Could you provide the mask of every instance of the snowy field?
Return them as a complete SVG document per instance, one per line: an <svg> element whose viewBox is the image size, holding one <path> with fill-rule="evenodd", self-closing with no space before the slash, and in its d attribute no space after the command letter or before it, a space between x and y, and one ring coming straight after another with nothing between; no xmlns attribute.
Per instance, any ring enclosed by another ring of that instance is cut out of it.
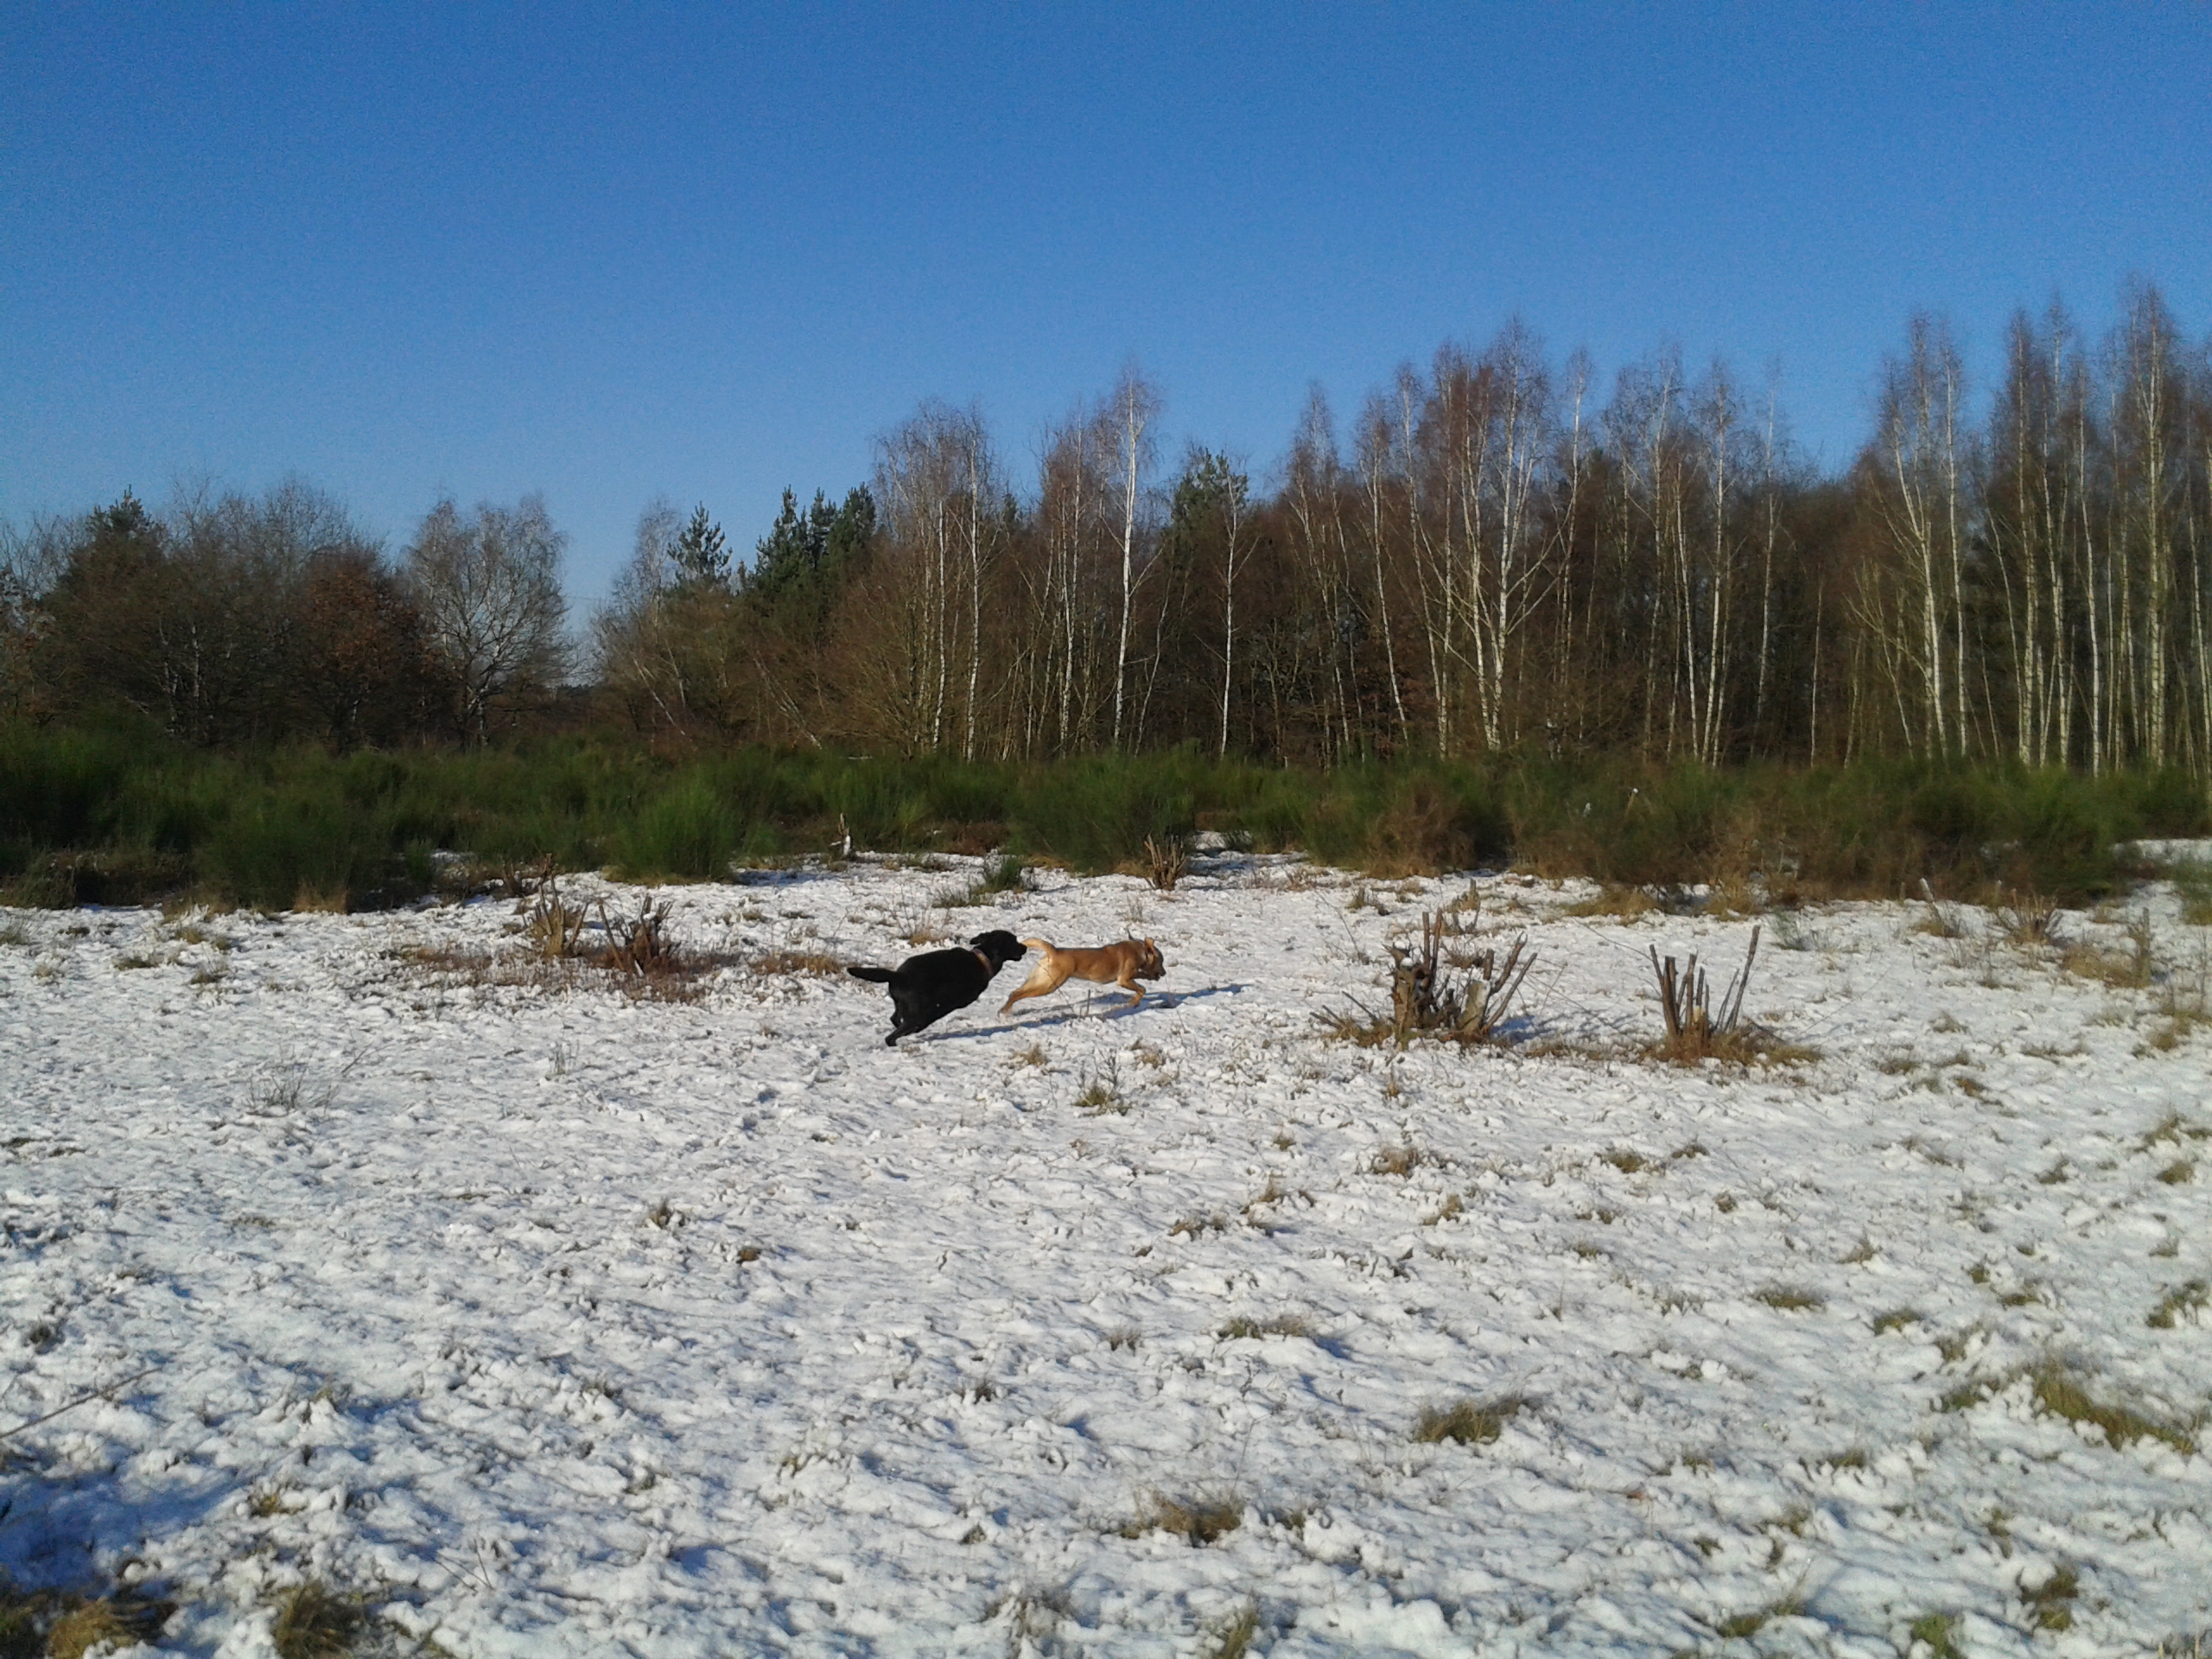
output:
<svg viewBox="0 0 2212 1659"><path fill-rule="evenodd" d="M1164 895L1131 877L1069 878L953 908L976 866L878 862L664 891L682 943L721 960L688 1001L632 996L606 975L529 966L510 902L372 916L0 912L0 1566L21 1586L152 1585L178 1608L146 1653L265 1655L286 1592L308 1581L365 1600L364 1651L497 1655L2113 1654L2212 1650L2211 1025L2199 1027L2209 939L2163 885L2017 942L1988 912L1862 904L1768 918L1745 1012L1813 1058L1766 1068L1671 1067L1640 1052L1661 1027L1647 946L1736 968L1751 920L1567 914L1592 887L1481 877L1478 935L1529 933L1537 961L1503 1050L1363 1047L1327 1037L1317 1012L1388 1001L1386 948L1469 881L1373 882L1278 860L1217 858ZM923 935L1001 927L1077 944L1154 936L1170 971L1140 1007L1079 987L998 1015L1027 963L1004 969L984 1001L891 1051L884 993L807 960L896 962ZM634 912L639 894L579 877L572 889Z"/></svg>

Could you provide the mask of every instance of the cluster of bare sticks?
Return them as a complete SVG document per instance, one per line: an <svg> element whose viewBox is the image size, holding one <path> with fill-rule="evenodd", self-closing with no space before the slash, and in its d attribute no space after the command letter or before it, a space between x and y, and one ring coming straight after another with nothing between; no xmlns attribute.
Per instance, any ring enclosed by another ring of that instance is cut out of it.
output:
<svg viewBox="0 0 2212 1659"><path fill-rule="evenodd" d="M509 887L529 901L522 931L536 954L550 961L587 963L639 981L671 981L689 976L702 965L680 950L667 931L670 912L666 903L648 894L636 917L610 912L603 898L590 909L564 898L550 856L527 870L510 873ZM598 924L596 939L588 937L589 917L595 913Z"/></svg>
<svg viewBox="0 0 2212 1659"><path fill-rule="evenodd" d="M1707 1058L1740 1058L1762 1051L1764 1033L1742 1018L1742 1003L1748 987L1761 930L1754 926L1745 962L1724 988L1717 1015L1711 1006L1708 976L1694 952L1681 966L1671 953L1662 960L1654 946L1649 951L1658 985L1666 1034L1658 1052L1665 1058L1688 1062Z"/></svg>
<svg viewBox="0 0 2212 1659"><path fill-rule="evenodd" d="M1442 959L1444 940L1455 928L1455 918L1446 911L1423 913L1420 944L1392 946L1391 1007L1387 1015L1372 1012L1353 1001L1359 1012L1334 1011L1321 1017L1334 1035L1366 1045L1389 1041L1403 1049L1416 1034L1467 1045L1493 1043L1535 958L1522 933L1503 950L1489 946L1457 957L1468 964L1465 976L1455 979Z"/></svg>
<svg viewBox="0 0 2212 1659"><path fill-rule="evenodd" d="M1146 874L1152 885L1160 892L1172 892L1180 879L1189 872L1190 843L1185 837L1172 834L1160 838L1147 836L1143 843Z"/></svg>

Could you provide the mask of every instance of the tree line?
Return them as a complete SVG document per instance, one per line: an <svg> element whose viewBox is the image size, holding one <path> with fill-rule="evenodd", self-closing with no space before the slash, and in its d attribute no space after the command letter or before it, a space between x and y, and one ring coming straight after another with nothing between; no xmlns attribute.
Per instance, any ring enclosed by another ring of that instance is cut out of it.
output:
<svg viewBox="0 0 2212 1659"><path fill-rule="evenodd" d="M659 740L1000 760L1176 747L1304 763L1529 750L1827 763L1878 754L2212 773L2212 348L2186 338L2155 287L2133 284L2106 334L2091 340L2060 306L2012 319L1993 385L1978 394L1947 324L1917 316L1876 375L1870 435L1847 467L1823 475L1794 443L1776 391L1663 348L1599 385L1586 354L1556 359L1521 324L1400 369L1342 423L1317 390L1271 469L1196 443L1163 467L1161 392L1135 370L1039 433L1019 475L978 411L931 402L878 440L871 477L837 499L795 496L743 560L707 513L656 502L641 516L633 556L588 626L588 671L606 713ZM550 684L561 610L543 505L435 511L397 562L358 538L331 505L298 488L147 518L130 501L11 542L5 693L19 709L123 696L201 741L304 731L342 745L437 729L483 739ZM525 616L501 622L477 565L537 571ZM268 626L223 625L248 594Z"/></svg>
<svg viewBox="0 0 2212 1659"><path fill-rule="evenodd" d="M443 737L483 740L553 697L563 677L565 604L557 572L566 542L538 496L463 512L450 499L436 503L397 561L327 494L290 481L257 497L190 495L157 516L131 493L79 518L41 520L8 533L0 563L0 713L40 721L119 704L137 710L181 740L215 747L307 739L342 750Z"/></svg>

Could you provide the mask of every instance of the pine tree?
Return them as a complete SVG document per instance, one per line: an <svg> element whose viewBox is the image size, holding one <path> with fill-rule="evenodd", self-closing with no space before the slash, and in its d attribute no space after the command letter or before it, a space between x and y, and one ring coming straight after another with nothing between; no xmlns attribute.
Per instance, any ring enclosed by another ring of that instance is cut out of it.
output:
<svg viewBox="0 0 2212 1659"><path fill-rule="evenodd" d="M729 577L729 558L720 524L711 522L703 503L696 506L690 522L672 546L669 555L679 585L687 588L727 588Z"/></svg>

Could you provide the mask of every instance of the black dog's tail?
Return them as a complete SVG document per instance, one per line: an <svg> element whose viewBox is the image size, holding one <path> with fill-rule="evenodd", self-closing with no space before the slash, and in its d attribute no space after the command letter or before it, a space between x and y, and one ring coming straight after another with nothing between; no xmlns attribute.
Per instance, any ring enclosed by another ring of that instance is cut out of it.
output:
<svg viewBox="0 0 2212 1659"><path fill-rule="evenodd" d="M878 982L888 982L893 976L893 969L874 966L851 966L847 970L851 976L862 980Z"/></svg>

